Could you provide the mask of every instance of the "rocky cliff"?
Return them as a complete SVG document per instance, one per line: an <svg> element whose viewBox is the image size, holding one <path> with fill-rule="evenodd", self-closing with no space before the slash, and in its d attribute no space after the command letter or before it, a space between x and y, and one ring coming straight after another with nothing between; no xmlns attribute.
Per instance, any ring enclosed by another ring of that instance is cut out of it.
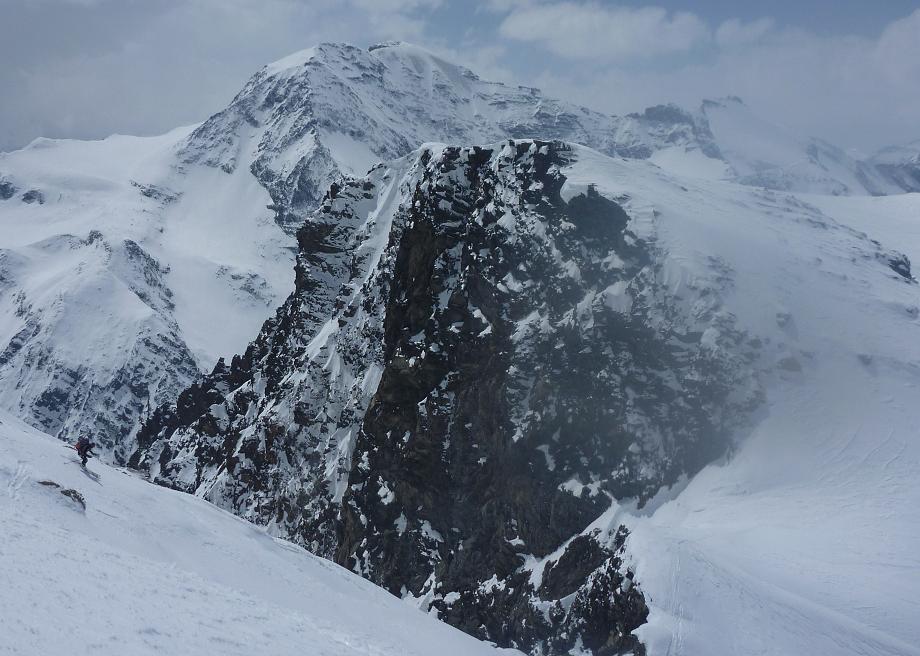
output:
<svg viewBox="0 0 920 656"><path fill-rule="evenodd" d="M562 653L579 645L601 655L639 648L629 633L644 619L644 601L623 556L627 530L607 534L590 527L615 499L647 499L725 452L734 431L760 399L750 366L759 344L734 328L731 316L698 308L698 318L685 317L660 277L662 253L631 229L631 218L620 203L589 188L564 199L565 168L583 152L563 143L524 141L472 148L432 147L331 189L319 210L300 228L296 290L245 353L181 395L177 406L160 408L139 434L140 448L132 460L157 482L194 493L326 555L401 596L409 596L473 635L536 653Z"/></svg>

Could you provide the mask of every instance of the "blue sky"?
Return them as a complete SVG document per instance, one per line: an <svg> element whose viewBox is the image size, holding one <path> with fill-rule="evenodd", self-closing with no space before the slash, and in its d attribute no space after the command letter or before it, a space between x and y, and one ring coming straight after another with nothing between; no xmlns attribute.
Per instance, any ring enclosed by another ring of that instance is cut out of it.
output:
<svg viewBox="0 0 920 656"><path fill-rule="evenodd" d="M739 94L757 112L800 133L824 137L845 147L864 150L920 138L920 0L781 0L765 3L718 0L662 0L658 2L579 0L0 0L0 90L0 150L20 147L36 136L98 138L114 132L151 134L199 121L223 107L251 74L263 64L320 41L345 40L362 46L394 38L420 44L489 78L532 85L602 111L624 113L669 100L693 108L704 98Z"/></svg>

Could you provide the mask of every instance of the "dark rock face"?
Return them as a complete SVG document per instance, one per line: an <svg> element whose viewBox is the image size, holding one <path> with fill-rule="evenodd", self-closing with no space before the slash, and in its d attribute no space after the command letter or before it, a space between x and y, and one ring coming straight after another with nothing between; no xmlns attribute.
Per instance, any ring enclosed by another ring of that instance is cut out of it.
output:
<svg viewBox="0 0 920 656"><path fill-rule="evenodd" d="M17 189L11 181L5 180L0 179L0 200L7 200L13 197L17 193Z"/></svg>
<svg viewBox="0 0 920 656"><path fill-rule="evenodd" d="M713 318L729 348L714 350L681 317L658 280L656 248L634 234L622 206L592 189L565 200L563 167L574 154L562 143L521 141L488 148L437 148L333 189L300 231L296 290L245 353L181 395L175 407L161 407L138 435L139 448L130 461L160 483L198 494L342 564L399 595L415 597L420 605L471 634L536 654L562 654L578 647L598 655L643 652L631 633L648 615L644 600L623 558L628 542L627 529L599 521L614 499L647 497L724 453L730 432L759 399L737 393L750 383L751 346L726 318Z"/></svg>
<svg viewBox="0 0 920 656"><path fill-rule="evenodd" d="M674 104L650 106L641 113L629 114L625 119L637 122L649 136L653 137L655 141L643 140L632 141L626 140L622 143L618 143L614 151L621 156L644 159L652 156L657 146L694 144L708 158L723 159L704 113L693 114Z"/></svg>
<svg viewBox="0 0 920 656"><path fill-rule="evenodd" d="M44 204L45 201L43 193L40 191L35 189L31 189L24 193L21 198L22 202L29 204L33 203Z"/></svg>

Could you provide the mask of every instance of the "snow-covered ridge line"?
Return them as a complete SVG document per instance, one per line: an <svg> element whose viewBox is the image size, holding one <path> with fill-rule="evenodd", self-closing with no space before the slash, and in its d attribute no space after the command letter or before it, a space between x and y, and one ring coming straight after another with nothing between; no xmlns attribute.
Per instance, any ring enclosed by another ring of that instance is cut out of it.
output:
<svg viewBox="0 0 920 656"><path fill-rule="evenodd" d="M266 315L289 290L292 259L290 239L273 223L269 196L247 172L234 176L202 167L175 172L176 150L191 130L183 129L155 138L114 137L94 143L47 139L21 151L0 156L0 170L15 170L11 184L36 190L35 202L22 202L14 196L0 202L0 401L2 406L51 433L74 442L78 433L92 433L106 457L123 461L132 449L133 434L145 414L174 396L224 355L229 355L256 333Z"/></svg>

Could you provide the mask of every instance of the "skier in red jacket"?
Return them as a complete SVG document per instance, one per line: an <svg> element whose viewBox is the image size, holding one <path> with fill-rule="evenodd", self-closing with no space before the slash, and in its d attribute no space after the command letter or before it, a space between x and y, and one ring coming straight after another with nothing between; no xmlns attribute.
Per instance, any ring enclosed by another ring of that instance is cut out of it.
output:
<svg viewBox="0 0 920 656"><path fill-rule="evenodd" d="M88 458L96 455L91 451L96 446L87 436L81 436L74 447L78 454L82 460L82 464L85 468Z"/></svg>

